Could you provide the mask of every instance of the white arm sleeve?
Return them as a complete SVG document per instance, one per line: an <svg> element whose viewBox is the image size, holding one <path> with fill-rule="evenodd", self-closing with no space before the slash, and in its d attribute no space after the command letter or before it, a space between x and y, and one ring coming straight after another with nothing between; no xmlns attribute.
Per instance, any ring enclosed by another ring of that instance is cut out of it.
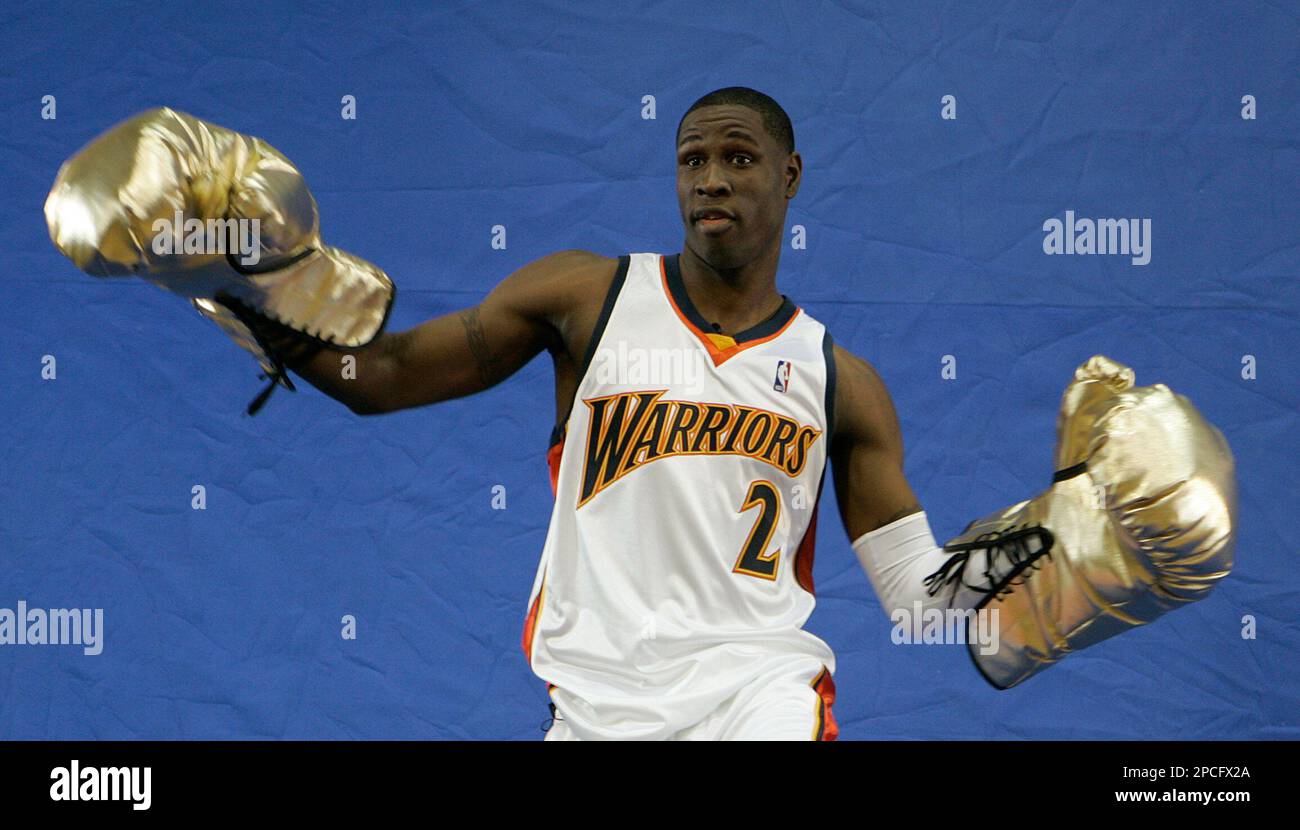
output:
<svg viewBox="0 0 1300 830"><path fill-rule="evenodd" d="M867 574L886 613L892 616L896 609L905 609L910 615L914 610L914 603L920 602L923 609L948 607L951 588L933 596L928 593L925 578L939 570L951 556L938 546L928 522L927 514L923 511L905 517L861 536L852 543L853 550ZM980 596L968 590L960 590L953 607L973 607Z"/></svg>

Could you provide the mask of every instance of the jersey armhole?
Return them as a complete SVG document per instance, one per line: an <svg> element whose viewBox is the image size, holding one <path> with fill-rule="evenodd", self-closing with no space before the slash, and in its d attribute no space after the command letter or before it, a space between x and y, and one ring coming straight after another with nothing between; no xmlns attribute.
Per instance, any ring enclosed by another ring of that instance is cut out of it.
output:
<svg viewBox="0 0 1300 830"><path fill-rule="evenodd" d="M616 272L607 292L599 315L591 335L586 352L576 376L575 393L567 414L571 414L589 367L595 355L629 270L631 255L627 254L619 256ZM549 446L553 447L563 441L566 424L562 422L553 427Z"/></svg>
<svg viewBox="0 0 1300 830"><path fill-rule="evenodd" d="M827 327L823 339L823 351L826 367L825 400L825 407L827 426L826 445L828 462L831 441L834 434L835 424L836 368L834 353L834 341Z"/></svg>

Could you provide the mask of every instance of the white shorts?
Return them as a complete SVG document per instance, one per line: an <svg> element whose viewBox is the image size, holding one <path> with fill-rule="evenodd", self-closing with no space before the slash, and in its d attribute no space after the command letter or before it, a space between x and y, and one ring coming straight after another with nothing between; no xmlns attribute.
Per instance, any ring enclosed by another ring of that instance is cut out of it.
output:
<svg viewBox="0 0 1300 830"><path fill-rule="evenodd" d="M743 688L705 719L670 736L668 740L744 741L749 740L803 740L832 741L838 737L838 728L831 710L835 697L835 688L830 672L823 669L810 679L807 673L763 677ZM562 713L556 711L553 723L545 736L545 741L566 741L579 740L565 722Z"/></svg>

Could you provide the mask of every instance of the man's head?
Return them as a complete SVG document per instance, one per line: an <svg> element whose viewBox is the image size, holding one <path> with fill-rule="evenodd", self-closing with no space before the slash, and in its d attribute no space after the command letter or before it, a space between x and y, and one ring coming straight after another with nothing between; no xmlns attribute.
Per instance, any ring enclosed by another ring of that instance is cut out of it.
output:
<svg viewBox="0 0 1300 830"><path fill-rule="evenodd" d="M801 180L802 160L794 148L793 126L784 110L769 95L744 87L730 87L714 91L697 100L684 115L677 130L677 195L685 227L687 246L717 269L733 269L753 261L781 242L788 200L796 194Z"/></svg>

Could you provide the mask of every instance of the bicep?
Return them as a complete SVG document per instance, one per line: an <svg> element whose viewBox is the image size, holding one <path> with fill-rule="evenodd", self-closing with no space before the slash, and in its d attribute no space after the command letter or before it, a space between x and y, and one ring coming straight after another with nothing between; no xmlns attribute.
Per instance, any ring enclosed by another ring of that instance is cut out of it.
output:
<svg viewBox="0 0 1300 830"><path fill-rule="evenodd" d="M575 252L562 252L538 260L512 273L475 306L432 319L412 329L390 336L384 346L392 363L390 383L396 409L417 406L472 394L487 389L512 375L543 350L558 344L559 335L551 321L564 310L572 269L583 265Z"/></svg>
<svg viewBox="0 0 1300 830"><path fill-rule="evenodd" d="M882 527L922 509L906 478L901 461L891 452L881 448L868 446L856 446L837 453L833 463L833 473L841 516L850 540L856 540L864 534Z"/></svg>
<svg viewBox="0 0 1300 830"><path fill-rule="evenodd" d="M837 348L839 383L836 396L836 432L832 442L832 465L838 503L846 531L852 540L922 509L904 473L902 436L894 406L885 385L868 363Z"/></svg>

